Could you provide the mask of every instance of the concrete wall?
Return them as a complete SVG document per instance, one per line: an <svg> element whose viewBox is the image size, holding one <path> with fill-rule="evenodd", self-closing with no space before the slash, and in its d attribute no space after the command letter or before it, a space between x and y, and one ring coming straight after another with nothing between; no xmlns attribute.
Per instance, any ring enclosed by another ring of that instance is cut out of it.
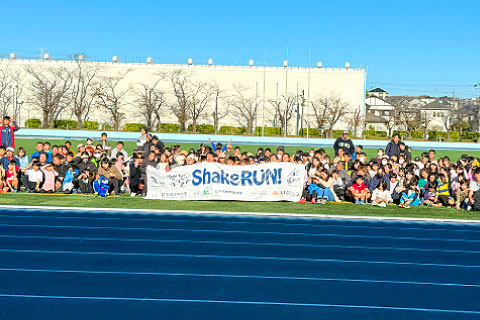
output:
<svg viewBox="0 0 480 320"><path fill-rule="evenodd" d="M216 83L230 94L233 94L233 84L240 84L249 88L249 94L253 96L257 95L260 100L259 104L257 125L261 126L264 119L266 126L273 126L274 111L268 100L276 99L278 90L279 97L287 92L294 94L305 92L305 98L313 99L318 96L325 95L339 95L343 101L348 102L348 108L352 111L359 108L364 108L364 94L366 75L365 69L343 68L314 68L278 67L236 66L180 65L82 62L86 65L93 64L102 66L102 76L113 76L130 71L120 86L124 88L131 86L133 89L126 102L124 109L126 116L125 122L137 122L144 123L143 115L135 108L134 101L139 90L143 90L139 84L151 84L159 72L169 72L180 69L192 74L194 79L211 83ZM39 69L62 66L74 70L77 62L71 61L19 60L2 59L0 63L0 68L7 68L23 72L27 66L32 66ZM35 117L41 119L41 114L36 105L31 102L29 90L31 77L27 75L22 79L25 85L21 99L24 103L17 120L22 125L26 119ZM89 119L103 123L108 123L112 120L106 112L97 107L91 111ZM237 126L244 125L234 113L230 112L228 116L221 120L220 125L230 125ZM176 123L176 117L168 111L163 114L162 122ZM213 124L213 104L208 112L208 116L199 122ZM316 127L312 112L305 111L305 116L308 120L311 127ZM65 119L76 119L71 112L67 110L58 118ZM162 86L166 92L171 92L171 84L167 81L163 81ZM336 129L343 129L347 125L345 121L337 124ZM265 79L265 113L263 107L264 77ZM289 125L292 130L296 128L296 118ZM170 94L168 98L172 104L175 98Z"/></svg>

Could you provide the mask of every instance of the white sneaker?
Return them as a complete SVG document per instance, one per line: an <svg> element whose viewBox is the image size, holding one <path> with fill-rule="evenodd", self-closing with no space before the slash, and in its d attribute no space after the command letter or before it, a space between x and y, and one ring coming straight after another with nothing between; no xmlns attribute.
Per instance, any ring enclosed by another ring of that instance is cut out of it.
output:
<svg viewBox="0 0 480 320"><path fill-rule="evenodd" d="M136 195L136 193L132 192L131 194L130 192L130 197L135 197Z"/></svg>
<svg viewBox="0 0 480 320"><path fill-rule="evenodd" d="M384 202L382 202L378 205L381 207L386 207L386 203Z"/></svg>

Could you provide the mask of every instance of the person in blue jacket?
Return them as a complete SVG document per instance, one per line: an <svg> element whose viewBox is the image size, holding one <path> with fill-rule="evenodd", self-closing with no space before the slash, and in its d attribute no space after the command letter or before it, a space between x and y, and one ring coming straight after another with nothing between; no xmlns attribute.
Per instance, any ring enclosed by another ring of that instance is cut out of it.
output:
<svg viewBox="0 0 480 320"><path fill-rule="evenodd" d="M0 145L4 145L6 147L10 147L15 148L15 138L14 133L20 129L15 121L8 116L6 114L0 121Z"/></svg>

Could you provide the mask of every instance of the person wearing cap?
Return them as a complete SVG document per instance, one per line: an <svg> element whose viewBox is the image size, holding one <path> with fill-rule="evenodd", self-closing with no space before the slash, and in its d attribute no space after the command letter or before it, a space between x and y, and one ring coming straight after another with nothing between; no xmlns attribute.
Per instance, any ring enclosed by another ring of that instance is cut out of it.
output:
<svg viewBox="0 0 480 320"><path fill-rule="evenodd" d="M18 158L14 156L14 151L13 147L10 147L10 146L6 148L6 155L0 159L1 163L1 164L4 170L8 170L8 165L11 163L9 162L14 162L15 164L16 170L18 171L20 166L20 162Z"/></svg>
<svg viewBox="0 0 480 320"><path fill-rule="evenodd" d="M3 146L15 148L15 138L14 133L20 129L15 121L8 116L6 114L0 121L0 145L5 145Z"/></svg>
<svg viewBox="0 0 480 320"><path fill-rule="evenodd" d="M338 154L339 149L343 149L344 153L347 153L351 155L354 153L355 149L354 145L352 141L349 137L348 134L349 134L348 130L344 130L342 136L338 137L335 142L333 147L335 152L336 157Z"/></svg>

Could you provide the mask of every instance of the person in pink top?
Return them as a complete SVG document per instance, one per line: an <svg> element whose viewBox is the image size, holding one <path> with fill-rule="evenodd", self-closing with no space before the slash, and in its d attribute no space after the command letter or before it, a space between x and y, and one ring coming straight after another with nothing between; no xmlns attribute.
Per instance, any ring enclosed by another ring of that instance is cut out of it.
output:
<svg viewBox="0 0 480 320"><path fill-rule="evenodd" d="M44 182L41 189L40 188L40 193L54 193L55 191L55 184L56 176L58 176L58 172L55 171L52 165L53 164L47 164L41 169L44 174Z"/></svg>

